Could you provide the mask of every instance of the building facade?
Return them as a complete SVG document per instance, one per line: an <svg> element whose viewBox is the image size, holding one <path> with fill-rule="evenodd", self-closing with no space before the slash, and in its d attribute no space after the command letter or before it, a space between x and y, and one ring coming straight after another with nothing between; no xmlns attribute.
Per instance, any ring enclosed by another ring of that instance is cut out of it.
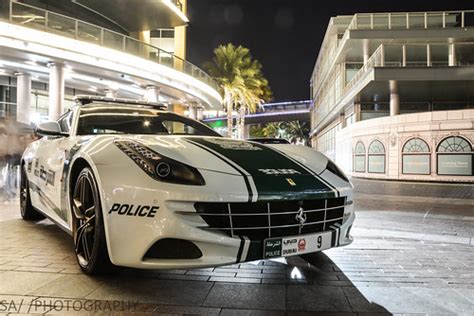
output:
<svg viewBox="0 0 474 316"><path fill-rule="evenodd" d="M186 0L139 1L131 0L98 1L94 0L1 0L0 5L0 119L11 120L26 124L55 119L72 105L74 95L87 94L167 102L172 110L183 113L195 107L220 108L221 100L215 82L202 70L186 60L186 28L188 21L186 14Z"/></svg>
<svg viewBox="0 0 474 316"><path fill-rule="evenodd" d="M356 177L402 180L474 182L474 11L469 11L444 12L370 13L350 16L339 16L331 18L310 82L312 100L311 115L311 132L312 146L336 161L346 172Z"/></svg>

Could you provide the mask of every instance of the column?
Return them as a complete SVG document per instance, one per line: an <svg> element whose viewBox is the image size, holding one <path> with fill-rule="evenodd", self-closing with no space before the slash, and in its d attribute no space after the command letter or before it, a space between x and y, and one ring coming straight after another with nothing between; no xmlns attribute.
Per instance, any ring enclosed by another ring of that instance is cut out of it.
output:
<svg viewBox="0 0 474 316"><path fill-rule="evenodd" d="M427 53L427 66L430 67L432 66L431 49L431 45L429 44L428 43L426 47Z"/></svg>
<svg viewBox="0 0 474 316"><path fill-rule="evenodd" d="M197 110L197 120L201 121L202 119L203 121L203 113L204 109L202 107L198 107Z"/></svg>
<svg viewBox="0 0 474 316"><path fill-rule="evenodd" d="M197 117L197 109L196 104L192 103L190 103L188 107L188 111L189 115L188 113L189 118L194 119L198 118Z"/></svg>
<svg viewBox="0 0 474 316"><path fill-rule="evenodd" d="M346 127L345 113L340 113L339 117L339 121L341 128L342 129Z"/></svg>
<svg viewBox="0 0 474 316"><path fill-rule="evenodd" d="M65 84L64 69L64 65L60 64L54 63L50 64L49 87L49 121L56 121L64 111L64 104Z"/></svg>
<svg viewBox="0 0 474 316"><path fill-rule="evenodd" d="M105 96L108 98L117 98L117 90L110 89L106 89L108 90L105 90Z"/></svg>
<svg viewBox="0 0 474 316"><path fill-rule="evenodd" d="M402 47L402 67L406 67L407 65L407 48L405 44Z"/></svg>
<svg viewBox="0 0 474 316"><path fill-rule="evenodd" d="M160 88L155 86L147 86L146 89L146 93L145 97L146 101L151 102L159 102L159 100Z"/></svg>
<svg viewBox="0 0 474 316"><path fill-rule="evenodd" d="M370 57L370 44L368 39L364 39L363 42L363 58L364 64L366 64Z"/></svg>
<svg viewBox="0 0 474 316"><path fill-rule="evenodd" d="M354 122L358 122L361 121L361 104L360 95L357 95L355 99L354 100Z"/></svg>
<svg viewBox="0 0 474 316"><path fill-rule="evenodd" d="M394 80L390 80L389 82L390 94L390 116L395 116L400 114L400 105L399 90L399 86L398 81Z"/></svg>
<svg viewBox="0 0 474 316"><path fill-rule="evenodd" d="M20 73L17 77L17 99L16 118L17 122L23 123L29 125L30 125L30 117L31 95L31 75L27 74Z"/></svg>
<svg viewBox="0 0 474 316"><path fill-rule="evenodd" d="M456 66L457 64L457 58L455 49L455 45L456 44L452 43L450 44L449 45L449 59L448 57L449 66Z"/></svg>

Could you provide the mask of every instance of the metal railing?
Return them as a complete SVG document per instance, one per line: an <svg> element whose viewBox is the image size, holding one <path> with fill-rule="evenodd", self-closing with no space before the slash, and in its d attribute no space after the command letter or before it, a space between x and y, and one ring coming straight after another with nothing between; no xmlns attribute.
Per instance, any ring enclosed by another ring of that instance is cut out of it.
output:
<svg viewBox="0 0 474 316"><path fill-rule="evenodd" d="M318 105L315 112L316 124L320 123L330 111L330 106L337 104L358 84L364 79L371 70L377 67L435 67L458 66L474 66L474 55L470 52L474 51L474 43L456 43L453 47L456 60L449 60L449 55L448 51L451 44L447 43L420 44L412 43L410 44L381 44L370 57L367 61L344 87L336 98L335 102L331 104L327 103ZM324 93L327 93L327 88L321 90L317 98L324 98ZM438 51L437 55L432 55L434 51ZM446 53L438 54L440 50ZM411 57L412 55L417 57ZM443 60L439 56L444 58Z"/></svg>
<svg viewBox="0 0 474 316"><path fill-rule="evenodd" d="M474 26L471 19L474 18L474 10L463 10L461 11L450 11L428 12L408 12L386 13L367 13L355 14L348 28L350 30L379 29L419 29L442 28L447 28L458 27L463 28L469 26Z"/></svg>
<svg viewBox="0 0 474 316"><path fill-rule="evenodd" d="M136 39L111 30L57 13L10 0L8 7L8 13L3 12L0 16L7 19L11 23L52 33L120 51L149 60L185 73L217 89L217 84L206 72L191 63L157 47L140 41ZM178 4L179 0L173 0Z"/></svg>
<svg viewBox="0 0 474 316"><path fill-rule="evenodd" d="M464 28L470 26L474 26L474 10L463 10L461 11L417 12L383 13L359 13L354 15L350 23L341 40L337 41L336 50L344 45L349 38L349 32L352 30L362 30L413 29L436 29L459 28ZM312 75L313 80L313 87L317 87L314 92L318 95L322 83L326 78L333 66L333 62L326 62L321 66L322 60L318 60ZM337 53L330 54L328 46L325 41L321 50L328 50L329 55L338 56Z"/></svg>

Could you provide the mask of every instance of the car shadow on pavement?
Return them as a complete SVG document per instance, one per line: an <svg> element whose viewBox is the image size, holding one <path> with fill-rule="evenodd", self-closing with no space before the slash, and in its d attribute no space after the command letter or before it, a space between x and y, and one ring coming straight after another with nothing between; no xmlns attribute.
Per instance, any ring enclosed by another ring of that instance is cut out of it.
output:
<svg viewBox="0 0 474 316"><path fill-rule="evenodd" d="M123 268L103 276L85 276L78 268L73 250L73 242L71 237L47 220L31 223L17 219L0 221L0 237L3 241L0 248L4 267L0 274L6 282L0 285L0 297L7 295L36 296L42 299L52 298L82 300L135 302L133 311L174 314L196 314L200 315L219 314L262 314L281 315L325 313L341 313L345 315L352 315L364 313L386 315L390 314L386 309L366 299L331 259L323 253L317 253L284 259L255 261L213 268L181 270L143 270Z"/></svg>

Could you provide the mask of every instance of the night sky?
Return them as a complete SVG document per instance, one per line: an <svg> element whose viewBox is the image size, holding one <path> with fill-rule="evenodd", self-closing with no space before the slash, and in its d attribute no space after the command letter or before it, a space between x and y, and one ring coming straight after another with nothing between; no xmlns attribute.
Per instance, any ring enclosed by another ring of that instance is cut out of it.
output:
<svg viewBox="0 0 474 316"><path fill-rule="evenodd" d="M324 1L310 0L188 0L188 15L191 21L188 28L187 57L190 61L200 66L206 61L212 58L212 50L220 44L230 42L236 45L242 45L249 48L253 56L262 62L264 73L269 80L274 94L274 101L309 100L309 81L330 17L337 15L370 12L423 11L458 10L474 9L474 0L453 0L449 1L429 0L392 0L352 1L328 0Z"/></svg>

